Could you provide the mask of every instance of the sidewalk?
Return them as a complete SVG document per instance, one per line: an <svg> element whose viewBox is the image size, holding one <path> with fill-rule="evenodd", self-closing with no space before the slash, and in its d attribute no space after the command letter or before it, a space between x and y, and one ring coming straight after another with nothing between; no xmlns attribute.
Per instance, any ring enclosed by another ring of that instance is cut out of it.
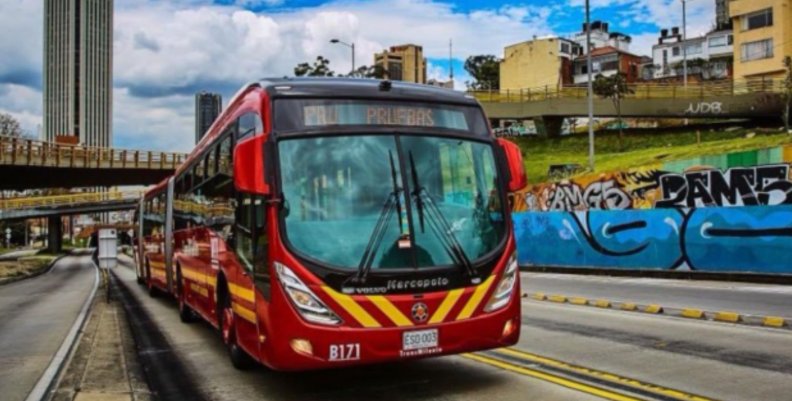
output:
<svg viewBox="0 0 792 401"><path fill-rule="evenodd" d="M120 301L113 300L109 303L105 303L105 290L102 286L97 292L92 311L85 326L77 349L63 375L54 394L53 401L147 401L153 399L138 361L134 342Z"/></svg>

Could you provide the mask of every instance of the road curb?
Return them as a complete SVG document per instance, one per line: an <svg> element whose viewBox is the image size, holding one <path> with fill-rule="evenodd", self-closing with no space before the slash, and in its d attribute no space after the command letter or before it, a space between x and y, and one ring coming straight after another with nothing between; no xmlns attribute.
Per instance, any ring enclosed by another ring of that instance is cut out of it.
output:
<svg viewBox="0 0 792 401"><path fill-rule="evenodd" d="M95 270L95 278L94 285L89 296L87 298L70 330L47 368L36 384L28 395L25 401L42 401L49 400L62 370L68 361L74 349L91 309L99 283L99 268L93 263Z"/></svg>
<svg viewBox="0 0 792 401"><path fill-rule="evenodd" d="M687 308L669 307L658 304L642 304L604 299L590 299L582 297L553 294L548 295L540 292L531 294L525 293L523 297L541 301L599 308L649 314L659 314L695 320L719 322L755 326L759 326L778 329L792 330L792 321L783 317L745 314L731 311L709 311L697 308Z"/></svg>

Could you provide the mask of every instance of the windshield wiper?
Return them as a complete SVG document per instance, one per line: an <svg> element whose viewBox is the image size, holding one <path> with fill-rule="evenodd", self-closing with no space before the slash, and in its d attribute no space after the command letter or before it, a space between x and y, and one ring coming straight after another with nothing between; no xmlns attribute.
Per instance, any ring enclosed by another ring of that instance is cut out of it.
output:
<svg viewBox="0 0 792 401"><path fill-rule="evenodd" d="M395 209L398 211L399 229L402 233L403 219L399 195L402 190L398 185L396 171L391 150L389 152L390 164L392 183L392 190L388 195L384 203L378 219L373 230L358 267L358 272L352 281L356 283L364 283L367 275L369 272L386 231L386 229Z"/></svg>
<svg viewBox="0 0 792 401"><path fill-rule="evenodd" d="M439 241L453 261L463 268L474 284L480 283L480 278L477 277L477 273L453 232L451 225L437 206L433 199L426 189L420 185L420 184L412 153L410 150L409 155L409 161L414 189L411 194L415 201L422 232L424 232L424 220L428 221L430 227L440 241Z"/></svg>

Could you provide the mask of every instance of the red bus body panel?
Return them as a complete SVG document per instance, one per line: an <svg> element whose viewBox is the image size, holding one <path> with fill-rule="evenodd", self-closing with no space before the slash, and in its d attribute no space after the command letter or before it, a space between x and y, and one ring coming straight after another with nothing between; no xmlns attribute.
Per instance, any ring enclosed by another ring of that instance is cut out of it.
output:
<svg viewBox="0 0 792 401"><path fill-rule="evenodd" d="M218 327L218 298L222 291L228 291L234 312L235 338L240 347L260 363L277 370L310 370L444 355L507 346L517 343L520 332L520 285L517 279L508 304L488 314L484 309L496 288L515 249L514 236L510 221L507 222L506 245L489 277L480 284L454 290L400 295L364 296L339 294L326 285L299 262L286 248L280 236L277 204L264 203L267 225L270 284L270 297L266 299L228 244L218 234L207 227L191 227L173 232L173 265L182 282L185 303L211 325ZM181 175L222 132L223 127L243 113L251 110L260 113L265 131L243 141L250 142L238 156L251 165L235 166L237 190L261 194L270 192L265 180L263 147L272 129L270 100L262 88L248 87L234 99L185 163L175 173ZM302 318L285 292L273 267L274 262L281 263L293 271L329 309L344 321L336 327L311 323ZM139 263L148 263L153 273L146 278L149 284L167 292L162 237L146 236ZM438 347L424 352L402 352L402 338L404 331L438 329L439 339ZM354 360L330 361L330 346L358 344L359 354ZM296 352L289 343L295 338L309 341L313 349L313 356ZM411 314L416 302L425 304L429 317L418 324ZM147 192L145 200L166 192L166 181Z"/></svg>

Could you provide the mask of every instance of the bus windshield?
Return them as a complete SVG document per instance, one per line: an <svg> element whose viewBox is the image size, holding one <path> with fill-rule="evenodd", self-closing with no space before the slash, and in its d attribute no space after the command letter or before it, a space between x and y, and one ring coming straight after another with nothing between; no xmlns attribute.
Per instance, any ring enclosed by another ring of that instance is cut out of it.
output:
<svg viewBox="0 0 792 401"><path fill-rule="evenodd" d="M312 137L279 141L279 155L284 202L283 215L288 243L297 253L333 268L355 270L366 261L372 273L386 268L413 268L456 265L472 262L495 250L505 235L505 222L492 145L478 141L415 135L335 135L331 137Z"/></svg>

